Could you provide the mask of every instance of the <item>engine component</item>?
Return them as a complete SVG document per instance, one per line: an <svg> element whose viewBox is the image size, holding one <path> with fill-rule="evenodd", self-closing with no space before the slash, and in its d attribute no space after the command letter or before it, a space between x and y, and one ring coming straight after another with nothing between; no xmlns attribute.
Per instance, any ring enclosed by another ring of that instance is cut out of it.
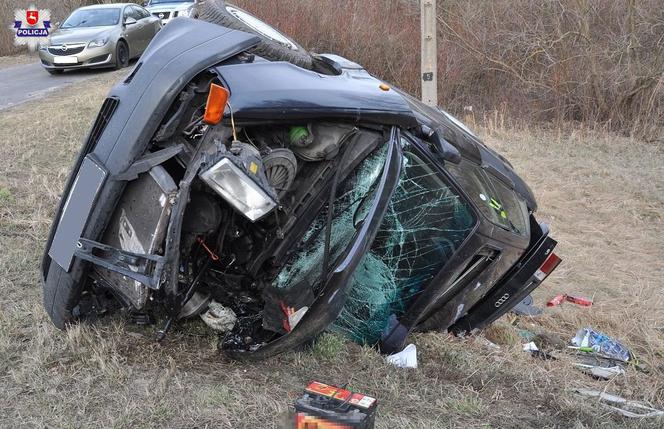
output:
<svg viewBox="0 0 664 429"><path fill-rule="evenodd" d="M228 332L233 329L237 321L237 317L233 310L224 306L216 301L211 301L208 310L200 316L201 318L208 326L217 331L224 332Z"/></svg>
<svg viewBox="0 0 664 429"><path fill-rule="evenodd" d="M189 201L183 221L183 231L191 233L206 235L217 229L220 223L222 216L222 209L218 201L211 195L204 193L192 193L190 203Z"/></svg>
<svg viewBox="0 0 664 429"><path fill-rule="evenodd" d="M313 124L309 128L313 138L301 139L296 143L291 143L291 148L295 154L303 160L313 162L318 161L331 160L337 156L343 136L354 128L350 125ZM307 142L312 141L302 146L302 142Z"/></svg>
<svg viewBox="0 0 664 429"><path fill-rule="evenodd" d="M277 192L279 196L283 196L284 193L289 190L295 178L297 171L297 162L296 158L291 150L283 148L271 149L271 152L263 157L263 162L267 179L270 184Z"/></svg>
<svg viewBox="0 0 664 429"><path fill-rule="evenodd" d="M260 155L257 149L252 145L235 141L229 149L222 145L211 161L211 167L200 174L201 179L205 182L232 206L252 222L259 220L273 210L276 206L277 195L274 189L268 182Z"/></svg>
<svg viewBox="0 0 664 429"><path fill-rule="evenodd" d="M183 307L178 317L179 319L187 318L198 315L204 312L208 307L211 299L209 294L204 294L196 291Z"/></svg>
<svg viewBox="0 0 664 429"><path fill-rule="evenodd" d="M309 146L313 141L314 136L311 131L310 126L305 127L303 126L292 126L289 131L289 136L290 144L294 146L303 147Z"/></svg>

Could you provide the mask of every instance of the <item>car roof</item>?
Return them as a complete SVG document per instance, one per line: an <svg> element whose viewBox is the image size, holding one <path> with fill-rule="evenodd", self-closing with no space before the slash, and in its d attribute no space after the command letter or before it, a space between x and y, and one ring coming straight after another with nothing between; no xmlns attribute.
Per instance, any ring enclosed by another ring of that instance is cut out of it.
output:
<svg viewBox="0 0 664 429"><path fill-rule="evenodd" d="M86 6L81 7L77 9L84 9L82 10L89 9L108 9L119 8L130 5L136 6L140 6L134 3L113 3L111 4L98 4Z"/></svg>

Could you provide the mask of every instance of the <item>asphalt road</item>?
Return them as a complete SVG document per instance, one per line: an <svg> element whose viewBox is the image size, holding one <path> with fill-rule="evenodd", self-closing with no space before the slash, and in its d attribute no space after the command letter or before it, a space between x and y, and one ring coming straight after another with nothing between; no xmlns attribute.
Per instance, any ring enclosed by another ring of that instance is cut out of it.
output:
<svg viewBox="0 0 664 429"><path fill-rule="evenodd" d="M94 77L96 74L105 72L98 70L90 70L70 71L57 75L51 75L45 71L39 63L33 63L4 68L0 69L0 110L19 104L32 99L38 98L48 92L60 88Z"/></svg>

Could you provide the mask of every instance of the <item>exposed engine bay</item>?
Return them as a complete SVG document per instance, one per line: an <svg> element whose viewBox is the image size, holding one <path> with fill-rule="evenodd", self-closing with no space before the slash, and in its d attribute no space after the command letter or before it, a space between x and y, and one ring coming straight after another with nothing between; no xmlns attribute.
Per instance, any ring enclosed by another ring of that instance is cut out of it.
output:
<svg viewBox="0 0 664 429"><path fill-rule="evenodd" d="M305 313L320 291L319 280L325 277L325 269L319 268L313 279L285 289L274 286L295 248L303 240L312 240L310 224L334 199L337 184L353 171L359 163L387 140L381 127L365 128L344 123L322 122L273 126L269 125L238 126L208 125L203 120L208 89L215 80L215 76L205 75L184 90L155 135L142 172L129 182L101 242L132 254L164 255L169 245L177 247L177 265L163 270L171 270L170 287L174 287L166 306L166 322L160 333L162 339L175 320L200 316L210 327L224 333L223 348L238 350L250 350L292 330ZM136 321L148 321L164 310L162 305L168 295L168 285L145 282L139 274L146 267L128 262L124 274L110 265L96 264L91 274L95 286L111 290ZM330 248L330 239L328 230L325 268L339 252ZM185 194L188 199L184 213L176 198ZM179 221L180 237L169 237ZM326 226L322 223L315 234L324 237Z"/></svg>

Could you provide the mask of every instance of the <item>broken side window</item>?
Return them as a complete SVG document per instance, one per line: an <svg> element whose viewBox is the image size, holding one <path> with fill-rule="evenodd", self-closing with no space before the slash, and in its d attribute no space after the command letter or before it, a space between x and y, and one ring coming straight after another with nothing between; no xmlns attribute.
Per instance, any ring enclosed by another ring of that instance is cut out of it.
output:
<svg viewBox="0 0 664 429"><path fill-rule="evenodd" d="M516 193L501 182L489 174L480 166L465 159L459 165L446 164L445 168L452 174L479 209L491 222L507 230L520 235L525 235L529 234L528 214L525 201L517 197Z"/></svg>
<svg viewBox="0 0 664 429"><path fill-rule="evenodd" d="M476 220L467 202L449 186L431 163L420 157L407 140L402 139L403 153L401 176L377 235L370 250L364 257L354 275L347 303L332 328L361 343L376 343L387 326L391 314L402 315L413 298L424 289L456 251L474 227Z"/></svg>

